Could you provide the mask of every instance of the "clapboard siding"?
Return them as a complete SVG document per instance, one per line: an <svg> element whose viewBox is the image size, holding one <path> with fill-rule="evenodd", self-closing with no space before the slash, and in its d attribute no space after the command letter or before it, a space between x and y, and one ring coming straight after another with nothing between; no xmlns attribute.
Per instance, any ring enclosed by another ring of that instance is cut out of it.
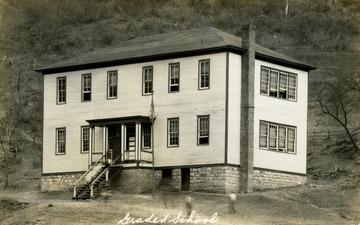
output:
<svg viewBox="0 0 360 225"><path fill-rule="evenodd" d="M306 173L307 132L307 114L308 92L308 72L303 71L281 66L274 64L258 60L255 61L255 93L254 132L254 167L300 173ZM297 94L297 100L296 102L260 95L260 71L261 65L297 74L298 79ZM276 152L265 150L261 150L259 147L259 134L260 120L263 120L276 123L294 126L297 128L297 135L296 154L292 154Z"/></svg>
<svg viewBox="0 0 360 225"><path fill-rule="evenodd" d="M229 53L229 83L228 85L229 89L228 120L228 163L240 165L240 116L241 78L241 57L240 55Z"/></svg>
<svg viewBox="0 0 360 225"><path fill-rule="evenodd" d="M208 55L142 63L97 69L79 71L48 75L44 75L44 134L43 173L79 171L87 170L87 154L80 154L80 127L88 124L86 120L140 115L145 116L149 115L151 96L142 96L142 67L147 66L153 66L154 72L154 94L155 110L157 118L155 124L155 160L156 166L167 166L220 163L224 162L225 103L226 53ZM206 146L197 146L197 115L210 115L210 144ZM167 118L179 117L180 123L180 146L176 148L167 148ZM204 59L210 59L211 66L210 90L198 90L198 61ZM180 64L180 93L168 93L168 65L175 62ZM118 70L118 95L116 99L107 99L107 71ZM81 74L92 73L92 89L91 102L81 102ZM55 128L66 127L67 135L65 155L55 155ZM67 77L67 104L56 105L56 79L63 76Z"/></svg>

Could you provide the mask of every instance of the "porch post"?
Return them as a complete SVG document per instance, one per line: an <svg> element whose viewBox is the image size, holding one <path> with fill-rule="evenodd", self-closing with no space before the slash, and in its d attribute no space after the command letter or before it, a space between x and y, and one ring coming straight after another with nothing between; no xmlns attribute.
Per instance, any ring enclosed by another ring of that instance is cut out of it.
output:
<svg viewBox="0 0 360 225"><path fill-rule="evenodd" d="M90 141L89 146L88 161L88 167L90 167L92 163L92 155L93 147L94 137L93 133L94 127L91 126L89 129L89 137Z"/></svg>
<svg viewBox="0 0 360 225"><path fill-rule="evenodd" d="M122 156L121 157L122 159L120 160L125 161L126 157L125 155L126 145L126 128L125 124L122 123L121 126L121 147L120 145L121 153Z"/></svg>
<svg viewBox="0 0 360 225"><path fill-rule="evenodd" d="M105 158L103 158L103 162L106 162L106 153L107 149L108 137L107 139L108 133L108 127L105 126L107 125L103 125L103 146L102 153L103 157L105 154Z"/></svg>
<svg viewBox="0 0 360 225"><path fill-rule="evenodd" d="M138 163L141 159L141 155L140 151L141 147L141 124L140 122L136 122L135 133L135 141L136 139L135 146L135 158L137 162L138 160Z"/></svg>

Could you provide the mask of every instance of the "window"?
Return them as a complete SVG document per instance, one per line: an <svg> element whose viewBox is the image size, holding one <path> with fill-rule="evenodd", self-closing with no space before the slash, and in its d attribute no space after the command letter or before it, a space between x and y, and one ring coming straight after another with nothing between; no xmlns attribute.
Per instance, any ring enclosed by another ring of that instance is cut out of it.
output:
<svg viewBox="0 0 360 225"><path fill-rule="evenodd" d="M143 70L143 95L146 95L151 94L151 93L153 89L153 67L144 67Z"/></svg>
<svg viewBox="0 0 360 225"><path fill-rule="evenodd" d="M209 116L198 116L198 145L202 145L209 144Z"/></svg>
<svg viewBox="0 0 360 225"><path fill-rule="evenodd" d="M82 77L82 101L91 101L91 74L83 74Z"/></svg>
<svg viewBox="0 0 360 225"><path fill-rule="evenodd" d="M108 99L115 98L117 97L117 71L109 71L108 74Z"/></svg>
<svg viewBox="0 0 360 225"><path fill-rule="evenodd" d="M178 63L174 64L170 64L169 67L169 92L177 92L179 91L180 73L180 64Z"/></svg>
<svg viewBox="0 0 360 225"><path fill-rule="evenodd" d="M59 155L64 155L66 152L66 128L57 128L56 131L56 154Z"/></svg>
<svg viewBox="0 0 360 225"><path fill-rule="evenodd" d="M172 173L173 175L172 169L162 169L162 178L165 179L171 179L172 177Z"/></svg>
<svg viewBox="0 0 360 225"><path fill-rule="evenodd" d="M269 96L277 98L291 100L296 102L297 75L286 72L268 68L264 67L261 67L260 90L260 94Z"/></svg>
<svg viewBox="0 0 360 225"><path fill-rule="evenodd" d="M270 126L266 123L260 123L260 148L268 148L268 144L269 134L268 130L269 130L268 126Z"/></svg>
<svg viewBox="0 0 360 225"><path fill-rule="evenodd" d="M142 136L143 136L142 141L142 147L145 148L151 148L151 125L149 124L143 124L142 129L143 127L142 132L143 133Z"/></svg>
<svg viewBox="0 0 360 225"><path fill-rule="evenodd" d="M65 104L66 102L66 77L60 77L58 78L57 79L57 103L60 104Z"/></svg>
<svg viewBox="0 0 360 225"><path fill-rule="evenodd" d="M288 152L293 153L295 153L295 149L296 137L296 129L294 128L289 127L288 130L287 144L287 148Z"/></svg>
<svg viewBox="0 0 360 225"><path fill-rule="evenodd" d="M269 78L268 73L269 75L269 69L265 68L262 68L261 71L261 84L260 93L263 94L268 95L269 93Z"/></svg>
<svg viewBox="0 0 360 225"><path fill-rule="evenodd" d="M293 153L295 153L296 139L296 128L291 126L271 123L262 121L260 123L260 136L259 145L261 149L267 149L275 151Z"/></svg>
<svg viewBox="0 0 360 225"><path fill-rule="evenodd" d="M90 128L88 127L81 127L81 151L82 153L86 153L89 152L90 146Z"/></svg>
<svg viewBox="0 0 360 225"><path fill-rule="evenodd" d="M168 119L168 147L175 147L179 146L179 119L177 118L170 118L172 119Z"/></svg>
<svg viewBox="0 0 360 225"><path fill-rule="evenodd" d="M296 89L297 77L298 76L294 75L289 74L289 83L288 81L289 91L288 98L294 100L296 100Z"/></svg>
<svg viewBox="0 0 360 225"><path fill-rule="evenodd" d="M278 71L273 71L273 69L270 73L270 96L277 97L278 97L278 75L279 75Z"/></svg>
<svg viewBox="0 0 360 225"><path fill-rule="evenodd" d="M209 89L210 87L210 60L203 60L199 61L199 89Z"/></svg>

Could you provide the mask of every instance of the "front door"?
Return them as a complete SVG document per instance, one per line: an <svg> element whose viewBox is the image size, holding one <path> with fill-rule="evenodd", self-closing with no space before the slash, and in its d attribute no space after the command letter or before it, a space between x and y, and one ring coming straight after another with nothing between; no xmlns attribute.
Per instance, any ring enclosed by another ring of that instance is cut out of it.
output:
<svg viewBox="0 0 360 225"><path fill-rule="evenodd" d="M115 160L111 163L114 164L119 164L121 159L119 156L120 156L121 152L121 126L120 124L117 124L113 125L109 125L108 128L108 148L107 159Z"/></svg>
<svg viewBox="0 0 360 225"><path fill-rule="evenodd" d="M136 137L135 139L136 134L135 129L136 131L135 126L127 126L126 129L126 143L125 158L125 162L135 162L136 156Z"/></svg>

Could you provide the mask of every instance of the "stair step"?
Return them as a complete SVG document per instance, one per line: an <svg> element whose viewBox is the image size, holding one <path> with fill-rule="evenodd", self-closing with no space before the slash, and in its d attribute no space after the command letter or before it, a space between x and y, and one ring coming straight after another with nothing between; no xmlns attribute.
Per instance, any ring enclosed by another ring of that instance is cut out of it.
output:
<svg viewBox="0 0 360 225"><path fill-rule="evenodd" d="M108 175L109 181L106 181L106 175L105 173L101 176L99 178L93 185L93 192L94 196L98 195L101 190L109 185L111 180L121 172L122 167L103 167L102 170L97 173L94 177L90 183L83 184L83 185L76 188L76 192L75 197L71 198L74 200L84 200L91 199L91 189L90 184L107 168L108 168Z"/></svg>

